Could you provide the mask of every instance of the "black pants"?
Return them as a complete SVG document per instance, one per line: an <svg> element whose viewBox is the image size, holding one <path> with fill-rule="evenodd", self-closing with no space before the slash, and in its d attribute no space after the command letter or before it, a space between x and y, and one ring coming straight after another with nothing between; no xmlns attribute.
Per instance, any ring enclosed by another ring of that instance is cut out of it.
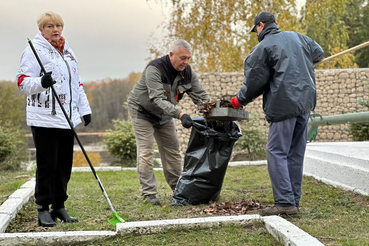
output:
<svg viewBox="0 0 369 246"><path fill-rule="evenodd" d="M68 197L67 192L67 185L70 179L73 160L73 155L74 137L72 129L45 128L41 127L31 127L34 142L36 149L36 159L37 165L35 194L36 204L45 206L51 204L55 207L63 206Z"/></svg>

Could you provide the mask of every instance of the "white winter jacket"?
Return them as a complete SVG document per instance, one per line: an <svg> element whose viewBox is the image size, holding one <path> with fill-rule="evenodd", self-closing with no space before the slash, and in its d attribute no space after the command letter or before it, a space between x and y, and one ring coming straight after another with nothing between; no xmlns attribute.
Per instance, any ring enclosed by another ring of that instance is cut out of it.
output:
<svg viewBox="0 0 369 246"><path fill-rule="evenodd" d="M69 48L69 44L65 41L64 53L63 57L39 32L32 42L35 49L47 73L52 71L52 78L57 82L53 86L69 118L72 122L74 127L81 123L81 116L91 114L91 110L79 76L78 63L73 51ZM28 46L24 51L21 58L20 66L16 79L23 75L28 76L24 78L22 82L18 85L21 91L27 95L27 125L41 127L54 128L71 129L57 101L52 99L52 92L51 88L44 89L41 84L42 73L41 68L30 46ZM52 112L53 104L56 112L55 116Z"/></svg>

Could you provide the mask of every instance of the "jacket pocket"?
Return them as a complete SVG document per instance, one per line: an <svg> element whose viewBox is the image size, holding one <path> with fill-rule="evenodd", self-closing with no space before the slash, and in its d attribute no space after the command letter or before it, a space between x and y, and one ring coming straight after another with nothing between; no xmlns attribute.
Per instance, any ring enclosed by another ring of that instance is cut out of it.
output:
<svg viewBox="0 0 369 246"><path fill-rule="evenodd" d="M176 100L177 102L183 98L185 92L186 93L191 92L192 88L192 85L190 84L186 84L184 85L179 85L177 91L176 96Z"/></svg>

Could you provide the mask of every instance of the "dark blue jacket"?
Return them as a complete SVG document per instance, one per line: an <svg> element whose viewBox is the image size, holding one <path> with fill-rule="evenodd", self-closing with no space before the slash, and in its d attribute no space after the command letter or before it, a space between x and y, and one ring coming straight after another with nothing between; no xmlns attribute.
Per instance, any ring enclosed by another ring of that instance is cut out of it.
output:
<svg viewBox="0 0 369 246"><path fill-rule="evenodd" d="M276 24L274 23L263 30L258 37L260 42L252 51L246 59L244 63L244 79L243 84L240 90L237 94L238 101L243 105L250 103L263 93L263 108L267 122L276 122L284 120L308 113L314 109L316 105L316 88L314 66L313 64L323 59L324 53L321 47L314 41L310 38L299 33L279 30Z"/></svg>

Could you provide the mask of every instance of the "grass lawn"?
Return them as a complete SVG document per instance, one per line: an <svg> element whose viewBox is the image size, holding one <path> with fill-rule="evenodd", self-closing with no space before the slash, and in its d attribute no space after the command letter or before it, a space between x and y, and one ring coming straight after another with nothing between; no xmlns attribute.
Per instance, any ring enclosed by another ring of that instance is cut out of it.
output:
<svg viewBox="0 0 369 246"><path fill-rule="evenodd" d="M34 172L22 171L10 171L4 172L6 171L0 171L0 205L7 200L8 197L21 186L26 182L33 176L34 176Z"/></svg>
<svg viewBox="0 0 369 246"><path fill-rule="evenodd" d="M310 177L304 177L302 199L300 203L300 212L297 216L284 217L289 221L316 238L326 245L369 245L369 197L338 189L320 182ZM69 199L66 203L67 210L73 216L77 217L81 222L73 224L65 224L58 222L56 227L50 228L37 227L37 213L33 198L27 203L7 229L7 232L54 231L89 230L116 230L106 221L113 215L91 171L84 173L73 173L68 188ZM163 219L188 218L209 216L205 211L211 206L207 204L195 206L177 207L170 206L172 199L172 193L165 181L163 173L159 171L154 173L158 180L158 196L163 206L152 206L148 204L144 204L139 192L139 182L135 171L110 171L108 172L97 172L119 216L127 221L141 221ZM170 231L161 234L140 236L134 235L123 237L118 236L110 240L102 242L98 241L82 245L222 245L279 245L261 224L256 223L246 228L232 226L216 229L206 229L195 231ZM229 167L225 177L219 202L236 201L242 199L249 200L254 199L272 206L273 200L271 186L266 166L240 166L238 167ZM22 184L16 183L4 185L0 182L0 203ZM18 175L13 174L3 180L13 179ZM250 210L247 214L258 213L258 210Z"/></svg>

